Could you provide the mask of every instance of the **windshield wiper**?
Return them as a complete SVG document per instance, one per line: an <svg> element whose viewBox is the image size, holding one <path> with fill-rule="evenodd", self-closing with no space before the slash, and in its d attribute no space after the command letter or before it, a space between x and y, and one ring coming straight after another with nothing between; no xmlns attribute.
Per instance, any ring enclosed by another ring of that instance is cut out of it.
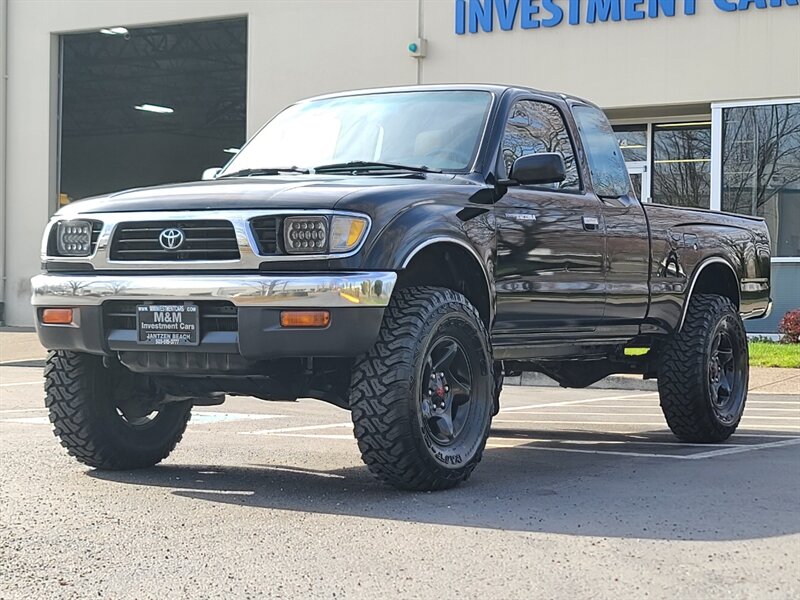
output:
<svg viewBox="0 0 800 600"><path fill-rule="evenodd" d="M310 174L308 169L292 166L290 167L258 168L252 168L244 169L222 175L217 178L240 177L245 177L255 175L278 175L285 172L291 172L305 174Z"/></svg>
<svg viewBox="0 0 800 600"><path fill-rule="evenodd" d="M441 173L441 170L431 168L424 166L413 166L390 163L357 160L353 161L339 163L335 163L318 166L313 168L314 173L319 173L329 171L362 171L374 169L389 170L395 170L425 173Z"/></svg>

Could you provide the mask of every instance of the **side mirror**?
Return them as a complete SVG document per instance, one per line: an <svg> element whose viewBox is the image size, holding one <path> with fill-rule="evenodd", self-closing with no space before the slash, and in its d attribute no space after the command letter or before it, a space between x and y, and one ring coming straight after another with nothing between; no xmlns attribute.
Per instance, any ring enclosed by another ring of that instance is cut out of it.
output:
<svg viewBox="0 0 800 600"><path fill-rule="evenodd" d="M509 183L515 183L525 185L533 185L563 182L566 178L566 169L562 155L558 153L538 153L519 157L514 161L509 177Z"/></svg>
<svg viewBox="0 0 800 600"><path fill-rule="evenodd" d="M214 180L221 170L221 167L213 167L204 170L202 174L201 180L205 181L206 180Z"/></svg>

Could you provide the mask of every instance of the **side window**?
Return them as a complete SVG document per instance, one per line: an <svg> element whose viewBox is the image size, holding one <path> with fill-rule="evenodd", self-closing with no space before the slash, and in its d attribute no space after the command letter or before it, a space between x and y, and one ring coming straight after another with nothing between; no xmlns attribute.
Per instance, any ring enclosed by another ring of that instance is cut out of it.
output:
<svg viewBox="0 0 800 600"><path fill-rule="evenodd" d="M515 103L505 129L502 145L502 158L507 175L516 159L522 156L539 153L558 152L563 156L566 169L566 179L562 182L551 185L556 189L566 189L575 190L581 187L573 148L562 115L556 107L550 104L536 101L523 100Z"/></svg>
<svg viewBox="0 0 800 600"><path fill-rule="evenodd" d="M578 106L573 109L573 114L577 124L581 140L586 151L589 168L595 193L599 196L610 197L617 197L631 193L630 179L620 147L615 135L603 112L596 108L587 106Z"/></svg>

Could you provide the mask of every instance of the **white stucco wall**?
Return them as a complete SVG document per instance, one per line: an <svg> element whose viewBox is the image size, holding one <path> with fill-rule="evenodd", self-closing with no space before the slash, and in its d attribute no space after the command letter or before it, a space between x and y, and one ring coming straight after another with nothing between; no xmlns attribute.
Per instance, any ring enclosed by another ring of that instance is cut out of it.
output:
<svg viewBox="0 0 800 600"><path fill-rule="evenodd" d="M58 34L119 25L132 26L243 15L249 16L248 127L250 134L285 104L302 97L336 90L422 82L505 82L565 91L590 98L606 108L677 105L748 98L793 96L800 92L800 6L726 14L715 8L710 0L697 0L697 15L592 24L521 30L455 35L453 0L158 0L8 0L8 63L6 188L7 201L5 237L6 319L9 324L31 324L28 278L39 270L39 239L55 197L55 81ZM418 24L429 43L428 56L420 65L406 54L406 45L417 36Z"/></svg>

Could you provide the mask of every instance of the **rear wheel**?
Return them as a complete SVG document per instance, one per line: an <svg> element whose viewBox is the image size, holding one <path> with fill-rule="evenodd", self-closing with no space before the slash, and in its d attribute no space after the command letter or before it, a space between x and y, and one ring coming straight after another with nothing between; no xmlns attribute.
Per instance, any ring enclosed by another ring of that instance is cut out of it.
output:
<svg viewBox="0 0 800 600"><path fill-rule="evenodd" d="M53 351L48 354L45 371L46 404L55 433L69 454L84 464L101 469L122 470L150 467L165 459L180 440L190 418L191 402L180 402L154 407L137 392L130 373L121 369L106 368L100 357L69 351Z"/></svg>
<svg viewBox="0 0 800 600"><path fill-rule="evenodd" d="M682 441L700 443L723 442L736 431L744 410L748 388L749 362L747 339L743 323L733 303L727 298L715 295L699 294L692 297L682 330L673 337L663 350L658 378L661 407L671 430Z"/></svg>
<svg viewBox="0 0 800 600"><path fill-rule="evenodd" d="M352 376L350 401L355 433L364 462L378 478L398 488L416 490L434 490L452 487L467 479L480 460L488 435L494 404L495 381L487 332L476 310L464 296L448 289L419 286L398 291L387 308L378 341L369 353L357 359Z"/></svg>

